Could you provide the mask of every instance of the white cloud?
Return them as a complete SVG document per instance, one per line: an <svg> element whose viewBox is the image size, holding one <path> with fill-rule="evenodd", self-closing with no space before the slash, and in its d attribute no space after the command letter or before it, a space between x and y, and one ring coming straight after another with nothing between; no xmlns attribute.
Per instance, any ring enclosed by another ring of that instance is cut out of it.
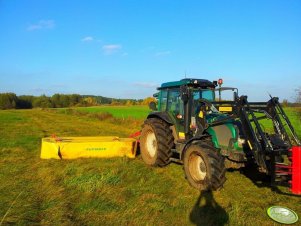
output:
<svg viewBox="0 0 301 226"><path fill-rule="evenodd" d="M82 37L81 41L86 42L90 42L94 40L94 38L90 36L87 36L83 38Z"/></svg>
<svg viewBox="0 0 301 226"><path fill-rule="evenodd" d="M164 56L169 55L172 53L169 51L160 51L162 52L158 52L154 55L157 56Z"/></svg>
<svg viewBox="0 0 301 226"><path fill-rule="evenodd" d="M103 52L108 55L113 54L119 51L122 47L121 45L117 44L111 44L107 45L103 45L102 48Z"/></svg>
<svg viewBox="0 0 301 226"><path fill-rule="evenodd" d="M136 86L146 88L157 88L159 85L155 83L151 83L150 81L150 83L146 82L137 82L133 84Z"/></svg>
<svg viewBox="0 0 301 226"><path fill-rule="evenodd" d="M27 27L27 31L31 31L45 29L51 29L55 27L55 21L53 20L40 20L38 23L32 24Z"/></svg>

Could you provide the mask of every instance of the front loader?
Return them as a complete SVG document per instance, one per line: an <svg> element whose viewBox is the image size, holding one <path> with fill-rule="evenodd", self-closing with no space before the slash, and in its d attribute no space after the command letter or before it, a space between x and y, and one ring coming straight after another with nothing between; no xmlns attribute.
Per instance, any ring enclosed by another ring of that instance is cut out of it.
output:
<svg viewBox="0 0 301 226"><path fill-rule="evenodd" d="M221 87L222 80L212 82L204 79L183 79L179 81L163 83L154 96L158 101L158 106L154 103L149 104L153 111L148 116L141 130L140 145L142 158L147 165L163 167L173 161L183 164L186 177L191 186L199 190L215 190L221 188L226 180L225 173L227 168L240 168L251 162L255 164L259 170L270 176L272 185L279 183L292 184L294 193L301 194L301 178L300 174L301 150L301 143L291 123L279 103L278 98L272 97L268 102L248 102L247 96L238 96L238 89ZM221 101L221 93L226 90L233 90L233 101ZM271 130L266 130L261 122L264 118L271 123ZM215 96L215 92L219 93L218 102Z"/></svg>

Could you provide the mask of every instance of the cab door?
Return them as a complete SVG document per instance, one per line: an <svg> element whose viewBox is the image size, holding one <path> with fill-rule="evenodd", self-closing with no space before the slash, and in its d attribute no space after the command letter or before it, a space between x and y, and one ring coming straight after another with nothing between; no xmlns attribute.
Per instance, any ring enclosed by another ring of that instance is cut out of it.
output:
<svg viewBox="0 0 301 226"><path fill-rule="evenodd" d="M178 134L179 139L185 139L184 128L184 106L183 101L181 97L179 89L169 89L168 91L167 106L166 110L173 120L176 130Z"/></svg>

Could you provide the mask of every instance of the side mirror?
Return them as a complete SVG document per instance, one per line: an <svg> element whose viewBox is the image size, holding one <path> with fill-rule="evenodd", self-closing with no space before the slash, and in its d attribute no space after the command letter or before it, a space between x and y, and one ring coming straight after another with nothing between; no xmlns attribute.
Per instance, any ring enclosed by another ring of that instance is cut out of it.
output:
<svg viewBox="0 0 301 226"><path fill-rule="evenodd" d="M182 86L181 85L180 90L181 97L184 103L186 103L189 99L189 90L187 86Z"/></svg>
<svg viewBox="0 0 301 226"><path fill-rule="evenodd" d="M235 92L233 94L233 101L236 101L234 100L238 99L238 94L239 93Z"/></svg>
<svg viewBox="0 0 301 226"><path fill-rule="evenodd" d="M158 110L155 102L153 101L152 100L149 104L149 108L154 111L157 111Z"/></svg>

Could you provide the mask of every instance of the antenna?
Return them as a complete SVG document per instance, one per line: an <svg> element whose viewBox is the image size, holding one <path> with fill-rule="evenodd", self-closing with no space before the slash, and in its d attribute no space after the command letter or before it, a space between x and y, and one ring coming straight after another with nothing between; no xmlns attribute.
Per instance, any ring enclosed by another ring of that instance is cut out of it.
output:
<svg viewBox="0 0 301 226"><path fill-rule="evenodd" d="M267 92L271 99L273 98L271 94L268 92Z"/></svg>
<svg viewBox="0 0 301 226"><path fill-rule="evenodd" d="M185 69L185 80L187 78L186 71Z"/></svg>

